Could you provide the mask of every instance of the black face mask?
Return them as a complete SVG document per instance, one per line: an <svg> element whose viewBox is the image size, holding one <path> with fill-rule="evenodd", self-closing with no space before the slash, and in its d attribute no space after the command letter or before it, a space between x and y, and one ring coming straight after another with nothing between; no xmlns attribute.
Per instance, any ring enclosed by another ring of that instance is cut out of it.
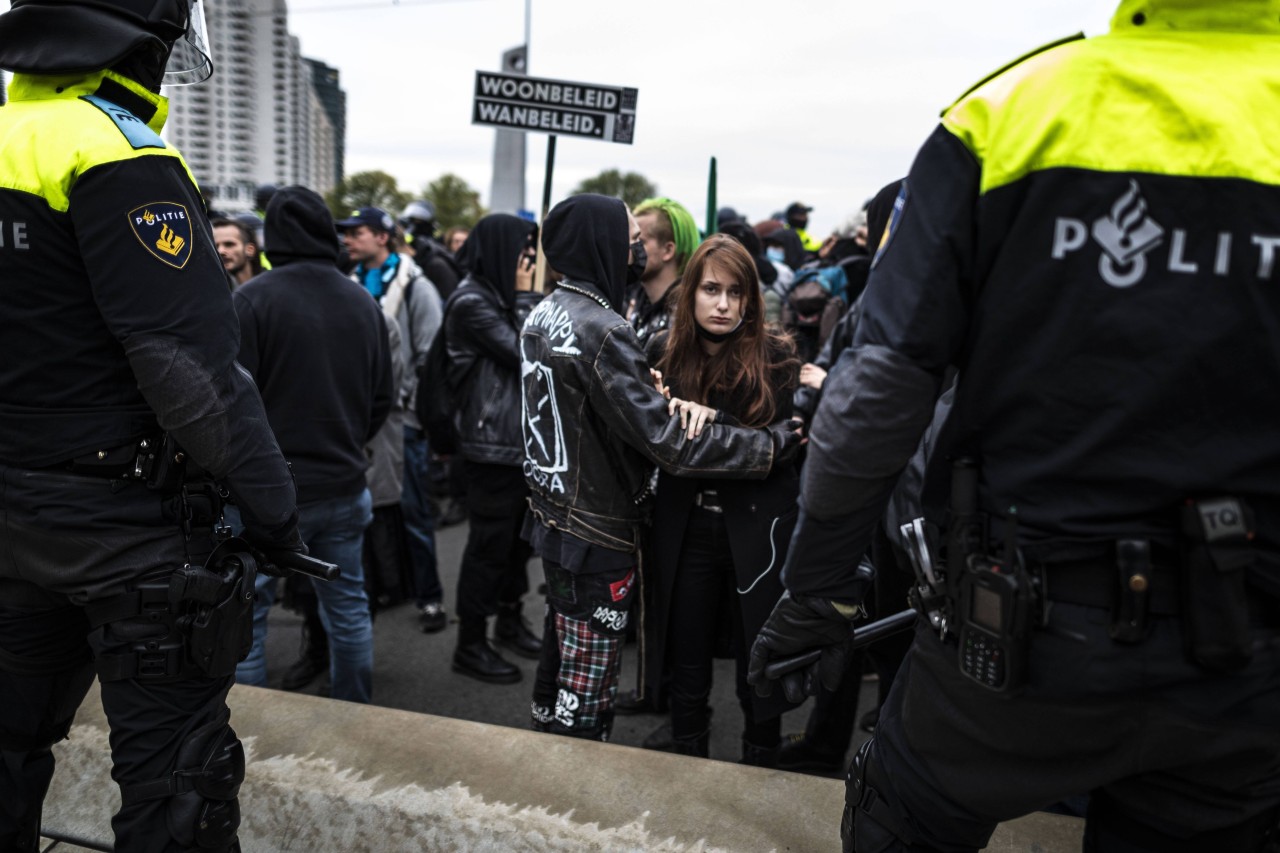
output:
<svg viewBox="0 0 1280 853"><path fill-rule="evenodd" d="M627 268L627 284L633 284L640 281L647 265L647 254L643 242L638 241L630 245L630 250L633 258Z"/></svg>
<svg viewBox="0 0 1280 853"><path fill-rule="evenodd" d="M726 332L720 333L714 333L708 330L695 321L695 328L697 335L701 338L714 343L720 343L728 340L734 337L740 333L744 326L745 318L740 318L738 324L732 329Z"/></svg>

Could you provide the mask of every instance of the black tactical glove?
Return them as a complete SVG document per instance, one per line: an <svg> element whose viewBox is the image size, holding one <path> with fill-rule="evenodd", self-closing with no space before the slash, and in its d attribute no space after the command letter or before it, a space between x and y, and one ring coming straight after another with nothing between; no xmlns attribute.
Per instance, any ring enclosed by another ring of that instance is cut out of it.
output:
<svg viewBox="0 0 1280 853"><path fill-rule="evenodd" d="M804 423L802 419L793 417L785 421L781 421L771 424L766 428L773 441L774 451L771 469L775 471L792 462L798 454L805 440L802 434L802 430Z"/></svg>
<svg viewBox="0 0 1280 853"><path fill-rule="evenodd" d="M288 574L288 570L276 565L269 555L274 553L291 552L304 555L308 554L308 549L300 534L297 522L297 514L295 511L286 523L276 530L267 532L247 523L242 536L245 540L265 557L261 566L262 573L282 578Z"/></svg>
<svg viewBox="0 0 1280 853"><path fill-rule="evenodd" d="M760 631L752 647L748 664L747 679L761 696L771 696L775 684L765 673L766 666L779 659L795 657L812 650L821 649L821 655L816 662L782 676L780 680L788 701L798 703L807 695L816 695L819 682L832 692L838 687L844 670L847 645L852 636L851 620L859 612L859 608L847 608L847 616L828 600L784 592Z"/></svg>

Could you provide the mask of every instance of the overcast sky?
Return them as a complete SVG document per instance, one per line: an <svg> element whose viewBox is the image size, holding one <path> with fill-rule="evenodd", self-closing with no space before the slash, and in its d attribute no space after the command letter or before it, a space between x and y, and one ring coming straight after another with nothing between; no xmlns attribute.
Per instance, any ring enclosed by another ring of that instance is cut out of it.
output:
<svg viewBox="0 0 1280 853"><path fill-rule="evenodd" d="M718 157L719 199L756 221L798 199L812 206L811 230L825 234L882 185L906 173L916 149L936 124L940 110L988 73L1041 44L1079 31L1104 33L1116 0L899 0L893 3L861 0L532 0L530 75L639 89L634 145L559 137L552 201L560 199L581 180L609 168L640 172L705 222L708 158ZM300 38L303 54L339 67L348 98L346 172L383 168L413 192L449 170L463 176L488 202L494 131L470 123L475 70L499 70L501 53L524 42L524 0L290 0L289 28ZM540 205L547 137L529 133L526 206Z"/></svg>

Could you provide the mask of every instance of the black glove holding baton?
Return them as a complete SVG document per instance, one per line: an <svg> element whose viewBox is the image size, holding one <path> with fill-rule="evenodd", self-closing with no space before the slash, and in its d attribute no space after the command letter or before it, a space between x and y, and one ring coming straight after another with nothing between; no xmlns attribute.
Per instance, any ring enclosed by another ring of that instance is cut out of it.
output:
<svg viewBox="0 0 1280 853"><path fill-rule="evenodd" d="M780 680L786 698L793 703L800 703L806 695L816 695L818 682L830 690L836 689L843 674L852 619L861 614L861 609L852 607L842 612L829 600L805 596L796 596L788 591L783 594L761 629L752 647L748 664L747 680L761 697L772 695L775 680ZM817 659L802 667L787 672L777 679L765 674L769 665L781 659L788 659L808 652L818 652Z"/></svg>
<svg viewBox="0 0 1280 853"><path fill-rule="evenodd" d="M824 599L785 592L762 627L751 650L747 679L761 696L771 695L775 682L780 682L788 700L797 704L807 695L816 695L819 683L831 691L838 687L848 655L855 649L911 627L915 621L915 611L907 610L861 627L855 631L851 622L863 613L859 606L840 604ZM869 583L874 571L868 563L858 566L858 572Z"/></svg>

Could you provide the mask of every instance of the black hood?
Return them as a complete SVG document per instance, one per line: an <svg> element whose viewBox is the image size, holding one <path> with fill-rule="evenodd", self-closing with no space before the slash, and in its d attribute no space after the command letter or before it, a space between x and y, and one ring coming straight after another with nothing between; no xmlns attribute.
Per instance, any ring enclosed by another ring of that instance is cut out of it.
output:
<svg viewBox="0 0 1280 853"><path fill-rule="evenodd" d="M627 208L620 199L592 194L574 195L555 206L545 218L542 234L544 251L549 265L570 280L592 284L604 295L613 309L621 313L624 307L630 237L628 227Z"/></svg>
<svg viewBox="0 0 1280 853"><path fill-rule="evenodd" d="M515 305L515 276L518 260L536 226L531 222L509 214L491 214L481 219L471 231L457 258L459 264L469 273L488 282L494 289L508 308Z"/></svg>
<svg viewBox="0 0 1280 853"><path fill-rule="evenodd" d="M265 214L265 241L273 267L294 261L306 259L322 260L335 263L339 252L339 243L335 223L325 201L315 192L303 186L289 186L279 190L270 201Z"/></svg>

